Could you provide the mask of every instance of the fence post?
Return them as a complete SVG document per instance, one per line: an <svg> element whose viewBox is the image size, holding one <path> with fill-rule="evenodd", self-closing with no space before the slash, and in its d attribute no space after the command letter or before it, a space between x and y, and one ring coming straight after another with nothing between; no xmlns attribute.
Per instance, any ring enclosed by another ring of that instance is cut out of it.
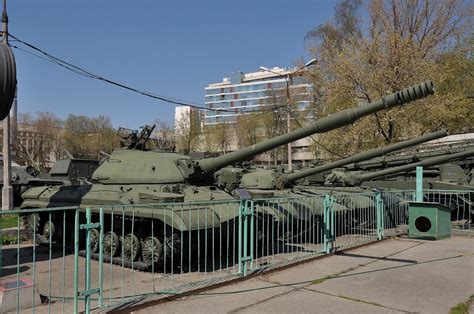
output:
<svg viewBox="0 0 474 314"><path fill-rule="evenodd" d="M328 255L332 251L333 247L334 235L334 216L332 202L332 195L325 195L324 200L324 211L323 215L324 229L324 250Z"/></svg>
<svg viewBox="0 0 474 314"><path fill-rule="evenodd" d="M253 262L253 244L254 234L253 211L254 205L253 201L247 199L243 199L240 204L239 211L239 245L238 249L239 253L239 264L238 271L240 275L247 276L247 262ZM249 241L249 235L250 237L250 254L248 245ZM249 217L250 219L250 231L249 228Z"/></svg>
<svg viewBox="0 0 474 314"><path fill-rule="evenodd" d="M378 240L382 240L384 236L384 205L381 193L377 191L376 198L376 221L377 227L376 225L377 231L377 238Z"/></svg>
<svg viewBox="0 0 474 314"><path fill-rule="evenodd" d="M417 166L416 169L416 197L415 201L418 202L423 202L423 166Z"/></svg>
<svg viewBox="0 0 474 314"><path fill-rule="evenodd" d="M86 248L85 281L85 290L88 291L90 290L91 265L90 236L90 230L86 229ZM86 313L90 313L90 295L85 295L85 309ZM91 224L91 210L88 206L88 208L86 208L86 224L89 225Z"/></svg>
<svg viewBox="0 0 474 314"><path fill-rule="evenodd" d="M100 218L99 219L100 226L99 235L99 307L102 308L103 304L103 251L104 229L104 212L103 208L100 208L99 211Z"/></svg>
<svg viewBox="0 0 474 314"><path fill-rule="evenodd" d="M99 287L97 288L91 289L91 261L90 234L92 229L99 229L99 247L103 239L103 211L102 207L99 211L99 215L100 215L98 223L92 223L92 212L89 206L86 210L86 223L79 225L79 229L86 230L86 237L85 248L86 252L85 263L85 290L81 291L77 291L75 295L75 310L77 310L77 302L76 300L77 296L84 297L85 309L86 314L90 312L91 295L99 293L99 304L103 303L102 302L102 282L103 266L103 262L102 249L99 255L99 261L100 259L99 268ZM77 236L76 250L75 252L77 255L79 244L79 237ZM76 276L75 278L76 282L77 280ZM77 288L77 282L76 285Z"/></svg>
<svg viewBox="0 0 474 314"><path fill-rule="evenodd" d="M73 313L78 313L78 308L79 286L79 282L78 278L79 274L78 269L79 271L79 227L80 229L79 222L79 216L80 210L78 207L75 211L74 234L74 309Z"/></svg>

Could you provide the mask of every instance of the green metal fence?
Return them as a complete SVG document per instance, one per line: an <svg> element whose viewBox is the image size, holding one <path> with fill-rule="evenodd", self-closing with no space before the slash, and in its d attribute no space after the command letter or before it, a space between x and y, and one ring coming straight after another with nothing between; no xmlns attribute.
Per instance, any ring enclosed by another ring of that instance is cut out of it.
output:
<svg viewBox="0 0 474 314"><path fill-rule="evenodd" d="M135 304L182 293L323 255L375 241L405 232L407 223L407 202L414 200L415 191L351 193L335 192L323 195L298 195L273 198L119 206L106 206L83 209L76 207L16 210L2 213L1 281L0 290L13 297L13 311L70 312L117 309L128 304ZM468 230L472 224L472 191L424 191L424 200L440 202L452 208L454 224Z"/></svg>

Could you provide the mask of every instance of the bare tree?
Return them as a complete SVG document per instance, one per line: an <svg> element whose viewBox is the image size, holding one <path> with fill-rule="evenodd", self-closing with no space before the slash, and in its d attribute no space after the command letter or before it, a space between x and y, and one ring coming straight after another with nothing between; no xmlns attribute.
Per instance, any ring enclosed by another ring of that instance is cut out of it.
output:
<svg viewBox="0 0 474 314"><path fill-rule="evenodd" d="M175 122L175 132L176 150L188 152L194 150L198 143L199 135L200 131L199 120L199 111L193 108L189 108L189 110L185 110L181 115Z"/></svg>
<svg viewBox="0 0 474 314"><path fill-rule="evenodd" d="M48 169L52 162L63 157L62 145L60 135L61 133L62 121L52 113L48 112L39 112L35 118L29 113L23 113L19 115L19 122L22 126L23 132L27 134L23 139L17 141L15 150L19 153L19 161L32 166L40 171L44 171Z"/></svg>
<svg viewBox="0 0 474 314"><path fill-rule="evenodd" d="M153 132L152 139L153 139L150 143L149 147L156 149L170 151L174 151L175 147L174 130L170 123L156 119L153 123L155 126L155 131Z"/></svg>

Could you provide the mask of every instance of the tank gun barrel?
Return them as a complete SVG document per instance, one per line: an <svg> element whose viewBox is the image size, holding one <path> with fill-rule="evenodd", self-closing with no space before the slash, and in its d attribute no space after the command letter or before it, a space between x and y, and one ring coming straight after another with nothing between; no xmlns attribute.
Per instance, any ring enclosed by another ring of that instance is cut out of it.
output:
<svg viewBox="0 0 474 314"><path fill-rule="evenodd" d="M355 176L354 181L352 185L360 184L361 182L368 181L373 179L390 175L398 173L401 173L415 169L418 166L428 167L446 163L450 161L460 159L464 159L471 156L474 156L474 149L471 149L458 153L435 157L427 159L422 161L401 166L363 174L357 175Z"/></svg>
<svg viewBox="0 0 474 314"><path fill-rule="evenodd" d="M403 105L415 100L426 97L434 93L433 83L430 81L425 81L389 95L371 103L348 109L320 119L312 125L295 130L291 132L233 152L219 157L195 161L195 167L200 169L201 172L210 174L225 167L244 160L262 153L317 133L327 132L331 130L351 124L363 117L385 109Z"/></svg>
<svg viewBox="0 0 474 314"><path fill-rule="evenodd" d="M282 176L280 180L284 182L291 182L316 174L353 163L362 161L382 156L392 152L423 143L432 140L444 137L448 135L447 130L441 130L436 132L430 133L419 137L404 141L388 146L374 149L354 155L350 157L339 160L315 167Z"/></svg>

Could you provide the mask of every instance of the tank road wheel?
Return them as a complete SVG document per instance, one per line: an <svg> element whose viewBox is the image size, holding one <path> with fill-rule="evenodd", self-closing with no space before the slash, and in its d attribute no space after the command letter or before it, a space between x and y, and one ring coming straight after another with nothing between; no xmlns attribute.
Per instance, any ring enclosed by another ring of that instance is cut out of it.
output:
<svg viewBox="0 0 474 314"><path fill-rule="evenodd" d="M123 254L124 254L123 258L128 261L136 261L140 255L140 242L138 238L138 237L133 234L128 234L124 236L123 243L122 242L123 248Z"/></svg>
<svg viewBox="0 0 474 314"><path fill-rule="evenodd" d="M99 245L100 235L99 230L95 229L91 229L90 232L90 240L89 247L91 252L93 253L97 253L99 250Z"/></svg>
<svg viewBox="0 0 474 314"><path fill-rule="evenodd" d="M31 236L34 234L38 233L40 225L40 218L39 214L35 213L31 214L30 214L23 217L23 223L26 231L29 236Z"/></svg>
<svg viewBox="0 0 474 314"><path fill-rule="evenodd" d="M163 255L163 247L160 241L155 237L148 237L143 241L142 246L142 258L146 265L150 266L156 263L162 259Z"/></svg>
<svg viewBox="0 0 474 314"><path fill-rule="evenodd" d="M181 243L180 238L178 234L175 233L168 237L165 237L165 242L166 248L163 249L165 249L165 253L167 257L171 258L171 256L178 256L181 252Z"/></svg>
<svg viewBox="0 0 474 314"><path fill-rule="evenodd" d="M46 239L48 242L51 238L52 241L54 239L55 233L55 226L53 222L52 221L48 221L44 224L43 229L43 235Z"/></svg>
<svg viewBox="0 0 474 314"><path fill-rule="evenodd" d="M119 238L115 232L111 231L109 231L104 235L103 252L105 256L110 257L114 257L118 255L120 243Z"/></svg>

